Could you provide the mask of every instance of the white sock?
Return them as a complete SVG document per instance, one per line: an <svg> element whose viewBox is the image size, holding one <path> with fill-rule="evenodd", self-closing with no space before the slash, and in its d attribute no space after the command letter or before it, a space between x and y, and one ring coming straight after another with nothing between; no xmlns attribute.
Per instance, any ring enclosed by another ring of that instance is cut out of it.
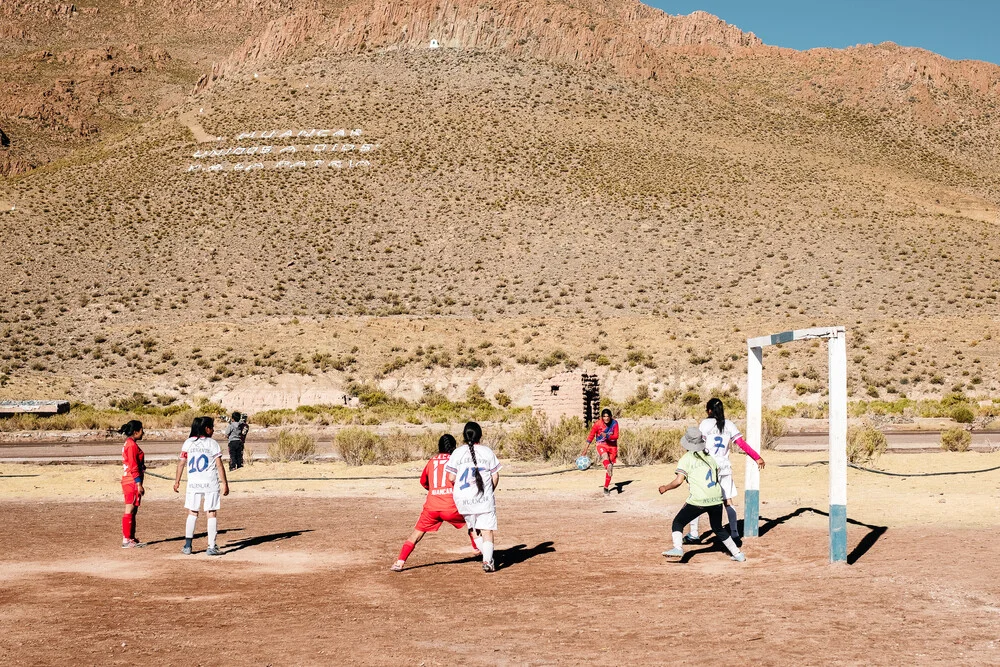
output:
<svg viewBox="0 0 1000 667"><path fill-rule="evenodd" d="M208 547L216 547L217 525L217 518L213 517L209 517L207 521L208 539Z"/></svg>
<svg viewBox="0 0 1000 667"><path fill-rule="evenodd" d="M725 507L729 522L729 530L732 536L736 539L739 535L738 530L738 517L734 506L727 506Z"/></svg>
<svg viewBox="0 0 1000 667"><path fill-rule="evenodd" d="M197 516L188 514L186 522L185 537L188 538L193 538L197 519Z"/></svg>
<svg viewBox="0 0 1000 667"><path fill-rule="evenodd" d="M723 540L724 545L730 553L734 556L740 552L733 539L731 537Z"/></svg>
<svg viewBox="0 0 1000 667"><path fill-rule="evenodd" d="M689 534L696 539L699 535L698 524L698 519L696 519L691 522L689 529Z"/></svg>
<svg viewBox="0 0 1000 667"><path fill-rule="evenodd" d="M483 540L480 544L480 549L482 553L484 563L493 563L494 547L494 543Z"/></svg>
<svg viewBox="0 0 1000 667"><path fill-rule="evenodd" d="M477 549L482 552L483 548L483 540L481 535L475 535L474 533L473 538Z"/></svg>
<svg viewBox="0 0 1000 667"><path fill-rule="evenodd" d="M676 531L672 531L672 537L673 545L675 549L683 549L683 536L682 532Z"/></svg>

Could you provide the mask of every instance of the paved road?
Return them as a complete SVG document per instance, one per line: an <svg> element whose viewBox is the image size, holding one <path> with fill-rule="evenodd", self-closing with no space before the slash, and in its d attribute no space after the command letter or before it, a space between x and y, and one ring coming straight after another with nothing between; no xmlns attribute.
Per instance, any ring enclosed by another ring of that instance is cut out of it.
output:
<svg viewBox="0 0 1000 667"><path fill-rule="evenodd" d="M0 443L0 462L65 462L90 463L121 462L121 444L113 441L108 442L16 443ZM903 432L887 432L889 451L900 453L911 452L931 452L940 451L940 434L936 432ZM828 433L791 434L780 439L776 448L780 451L826 451L828 444ZM141 445L146 455L149 462L175 460L183 441L173 441L143 441ZM972 448L976 450L985 451L1000 447L1000 432L978 432L973 434ZM333 456L331 439L327 438L317 441L317 454L321 457ZM247 445L258 459L266 454L268 442L251 440ZM221 443L225 454L227 450L225 443Z"/></svg>

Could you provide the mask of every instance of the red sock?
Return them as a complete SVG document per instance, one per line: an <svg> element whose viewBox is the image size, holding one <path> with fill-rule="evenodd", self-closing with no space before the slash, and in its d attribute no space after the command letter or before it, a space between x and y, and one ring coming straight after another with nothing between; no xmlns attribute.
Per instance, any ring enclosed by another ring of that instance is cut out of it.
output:
<svg viewBox="0 0 1000 667"><path fill-rule="evenodd" d="M410 541L406 541L403 545L400 552L399 556L399 560L406 561L408 557L412 552L415 547L415 543Z"/></svg>
<svg viewBox="0 0 1000 667"><path fill-rule="evenodd" d="M606 474L606 478L604 488L608 490L612 478L610 474Z"/></svg>
<svg viewBox="0 0 1000 667"><path fill-rule="evenodd" d="M123 539L131 539L133 522L133 518L131 513L127 513L122 515L122 531Z"/></svg>

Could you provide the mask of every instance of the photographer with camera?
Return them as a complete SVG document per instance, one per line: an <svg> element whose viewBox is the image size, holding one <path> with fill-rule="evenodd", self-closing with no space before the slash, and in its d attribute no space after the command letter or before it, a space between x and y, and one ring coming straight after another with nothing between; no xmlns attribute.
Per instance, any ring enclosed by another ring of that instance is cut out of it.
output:
<svg viewBox="0 0 1000 667"><path fill-rule="evenodd" d="M247 421L247 415L238 412L234 412L231 417L230 422L226 430L230 460L229 465L230 471L243 467L244 463L243 459L245 443L249 427Z"/></svg>

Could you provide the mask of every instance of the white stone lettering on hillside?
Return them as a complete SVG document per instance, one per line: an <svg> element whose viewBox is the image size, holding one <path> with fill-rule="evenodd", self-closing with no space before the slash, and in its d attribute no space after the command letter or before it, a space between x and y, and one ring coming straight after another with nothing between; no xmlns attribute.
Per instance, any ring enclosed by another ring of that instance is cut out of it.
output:
<svg viewBox="0 0 1000 667"><path fill-rule="evenodd" d="M239 132L234 140L240 142L251 140L289 140L282 144L261 143L201 149L196 150L190 155L197 162L189 162L183 169L188 174L203 173L235 172L246 173L259 170L303 171L317 168L352 169L369 169L373 165L369 159L347 159L351 153L373 153L382 146L377 143L320 143L302 144L299 139L351 138L361 137L364 133L362 129L324 129L308 128L296 130L271 130ZM344 155L340 159L330 160L319 159L321 154L310 160L294 159L300 153L326 154L333 153ZM258 156L258 161L243 161L245 157ZM240 161L231 162L225 159L235 155ZM270 161L266 159L271 156L283 158Z"/></svg>

